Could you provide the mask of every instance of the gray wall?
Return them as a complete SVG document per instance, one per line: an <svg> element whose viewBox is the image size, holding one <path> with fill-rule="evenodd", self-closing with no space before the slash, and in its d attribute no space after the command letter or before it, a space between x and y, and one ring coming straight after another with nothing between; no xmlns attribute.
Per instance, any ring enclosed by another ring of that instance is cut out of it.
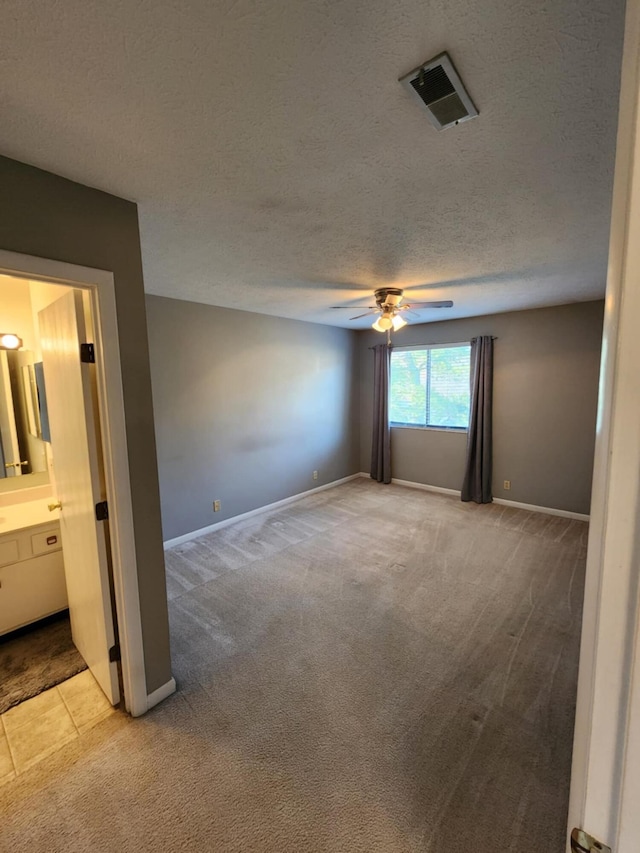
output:
<svg viewBox="0 0 640 853"><path fill-rule="evenodd" d="M134 525L146 674L148 692L154 691L171 678L166 592L162 543L143 285L137 211L135 204L0 156L0 247L7 250L110 271L114 273L119 332Z"/></svg>
<svg viewBox="0 0 640 853"><path fill-rule="evenodd" d="M147 295L147 307L164 536L167 540L349 475L359 471L357 335L352 331ZM221 499L222 511L213 514L212 500ZM313 470L320 472L317 482L312 479Z"/></svg>
<svg viewBox="0 0 640 853"><path fill-rule="evenodd" d="M603 310L601 301L410 326L393 336L397 345L464 342L477 335L496 335L494 379L494 443L493 496L536 505L589 513L594 447ZM392 477L452 489L461 489L467 435L428 430L393 428L392 433ZM370 470L372 399L372 354L368 348L382 339L378 332L360 332L361 470ZM503 480L511 480L511 491L503 490Z"/></svg>

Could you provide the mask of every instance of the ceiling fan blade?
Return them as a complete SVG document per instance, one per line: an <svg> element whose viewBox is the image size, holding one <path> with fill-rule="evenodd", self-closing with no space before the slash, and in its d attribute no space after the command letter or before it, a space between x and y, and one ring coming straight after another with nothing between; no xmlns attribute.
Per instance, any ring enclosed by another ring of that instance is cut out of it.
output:
<svg viewBox="0 0 640 853"><path fill-rule="evenodd" d="M356 307L358 306L346 306L342 305L344 306L330 306L331 311L332 310L352 310ZM369 310L373 310L378 306L367 306L365 307ZM366 306L362 306L363 308Z"/></svg>
<svg viewBox="0 0 640 853"><path fill-rule="evenodd" d="M376 310L370 310L362 314L349 318L351 320L359 319L363 317L370 316L375 314L379 312Z"/></svg>
<svg viewBox="0 0 640 853"><path fill-rule="evenodd" d="M443 300L441 301L419 302L410 303L401 307L405 309L418 308L448 308L453 307L453 301L449 300Z"/></svg>

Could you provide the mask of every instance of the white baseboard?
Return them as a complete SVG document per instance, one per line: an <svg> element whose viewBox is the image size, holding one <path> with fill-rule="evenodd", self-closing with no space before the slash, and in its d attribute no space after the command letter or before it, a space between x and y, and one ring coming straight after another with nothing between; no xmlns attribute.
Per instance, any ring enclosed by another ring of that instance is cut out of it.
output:
<svg viewBox="0 0 640 853"><path fill-rule="evenodd" d="M435 486L396 478L392 478L391 483L393 484L426 491L439 493L456 496L460 496L461 492L458 490ZM361 477L370 478L370 474L365 472L360 472L359 476Z"/></svg>
<svg viewBox="0 0 640 853"><path fill-rule="evenodd" d="M458 490L408 481L395 478L392 478L392 484L404 486L417 489L449 495L460 497L461 492Z"/></svg>
<svg viewBox="0 0 640 853"><path fill-rule="evenodd" d="M363 476L360 472L311 489L232 517L163 542L165 549L187 542L204 535L223 528L235 523L297 501L308 496L337 486Z"/></svg>
<svg viewBox="0 0 640 853"><path fill-rule="evenodd" d="M173 677L171 679L147 696L147 710L149 710L172 694L176 691L176 683Z"/></svg>
<svg viewBox="0 0 640 853"><path fill-rule="evenodd" d="M539 506L500 498L494 498L493 503L519 509L567 518L589 522L590 515L555 508Z"/></svg>
<svg viewBox="0 0 640 853"><path fill-rule="evenodd" d="M554 508L535 505L499 498L493 498L493 503L500 505L509 506L514 508L588 522L590 519L590 515ZM433 492L451 495L460 497L461 493L460 490L446 488L392 478L392 484ZM360 477L369 477L369 473L361 472Z"/></svg>

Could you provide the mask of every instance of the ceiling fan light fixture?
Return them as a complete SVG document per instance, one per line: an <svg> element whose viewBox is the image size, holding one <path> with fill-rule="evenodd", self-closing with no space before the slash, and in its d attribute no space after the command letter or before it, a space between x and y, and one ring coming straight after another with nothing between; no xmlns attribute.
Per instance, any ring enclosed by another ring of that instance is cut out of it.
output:
<svg viewBox="0 0 640 853"><path fill-rule="evenodd" d="M373 330L380 332L398 331L409 323L404 316L405 311L419 318L415 310L442 308L449 308L453 306L453 300L434 300L423 302L401 304L403 299L403 290L395 287L385 287L377 289L374 293L375 305L369 305L365 311L350 318L350 320L357 320L374 315L378 315L372 325ZM354 310L353 307L343 306L331 306L336 309Z"/></svg>
<svg viewBox="0 0 640 853"><path fill-rule="evenodd" d="M372 326L378 331L387 331L393 327L393 315L389 312L385 311Z"/></svg>

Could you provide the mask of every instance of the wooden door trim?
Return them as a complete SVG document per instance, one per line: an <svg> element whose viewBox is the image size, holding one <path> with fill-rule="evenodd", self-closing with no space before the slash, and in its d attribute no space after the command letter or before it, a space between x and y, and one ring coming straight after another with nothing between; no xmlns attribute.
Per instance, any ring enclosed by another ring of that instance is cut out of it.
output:
<svg viewBox="0 0 640 853"><path fill-rule="evenodd" d="M115 600L120 646L125 707L134 717L146 713L148 706L133 519L118 333L114 277L111 272L0 250L0 273L29 279L61 284L86 290L90 293L95 329L96 371L106 480Z"/></svg>

